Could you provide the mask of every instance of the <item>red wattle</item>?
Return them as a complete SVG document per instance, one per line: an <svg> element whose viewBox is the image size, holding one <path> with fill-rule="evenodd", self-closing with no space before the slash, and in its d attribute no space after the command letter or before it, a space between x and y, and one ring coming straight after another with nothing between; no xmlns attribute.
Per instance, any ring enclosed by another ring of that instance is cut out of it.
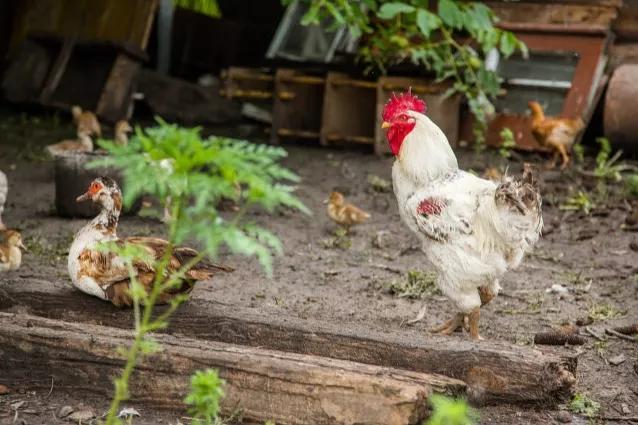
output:
<svg viewBox="0 0 638 425"><path fill-rule="evenodd" d="M399 122L393 123L387 132L387 138L391 150L393 155L397 156L400 150L402 144L405 138L414 128L416 123L414 122Z"/></svg>

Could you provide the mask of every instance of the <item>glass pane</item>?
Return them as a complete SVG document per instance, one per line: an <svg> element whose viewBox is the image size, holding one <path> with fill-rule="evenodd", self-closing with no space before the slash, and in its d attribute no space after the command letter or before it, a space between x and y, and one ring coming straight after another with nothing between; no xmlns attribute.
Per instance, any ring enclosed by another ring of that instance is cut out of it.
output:
<svg viewBox="0 0 638 425"><path fill-rule="evenodd" d="M274 53L274 56L290 60L299 61L307 61L324 62L328 57L335 40L340 33L333 28L333 19L324 19L319 26L315 25L302 25L301 20L308 7L305 3L300 2L294 5L288 7L294 7L292 15L281 22L277 33L281 32L281 42Z"/></svg>
<svg viewBox="0 0 638 425"><path fill-rule="evenodd" d="M579 59L578 53L573 52L530 52L530 56L527 61L520 56L513 56L508 59L501 60L498 67L498 72L505 80L513 78L521 78L538 80L559 81L572 81L575 69Z"/></svg>
<svg viewBox="0 0 638 425"><path fill-rule="evenodd" d="M527 103L531 100L536 100L543 106L545 113L549 116L561 114L564 100L567 94L566 90L549 89L536 87L531 87L513 86L503 85L507 91L507 95L497 98L495 105L497 111L510 114L525 114L529 109Z"/></svg>
<svg viewBox="0 0 638 425"><path fill-rule="evenodd" d="M515 56L500 61L497 71L504 80L503 88L507 90L506 95L498 98L495 103L498 112L524 114L528 111L527 103L531 100L536 100L542 105L547 115L558 115L562 110L564 100L570 87L579 58L578 54L574 52L531 52L528 61L519 56Z"/></svg>

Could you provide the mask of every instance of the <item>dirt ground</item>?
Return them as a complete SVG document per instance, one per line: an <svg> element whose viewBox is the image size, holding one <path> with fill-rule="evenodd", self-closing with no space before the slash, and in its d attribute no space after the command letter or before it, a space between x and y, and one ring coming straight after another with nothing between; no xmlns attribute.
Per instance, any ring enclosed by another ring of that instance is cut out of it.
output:
<svg viewBox="0 0 638 425"><path fill-rule="evenodd" d="M225 279L199 284L192 296L199 301L243 306L274 315L334 322L358 322L387 332L406 327L406 321L416 316L424 302L427 308L424 320L410 327L416 338L428 338L427 330L453 313L450 304L434 290L428 290L422 299L412 297L404 287L408 271L429 271L416 239L400 221L393 193L375 190L370 182L371 175L389 181L392 158L380 158L362 150L290 146L286 165L303 177L296 193L315 214L308 216L286 212L274 216L255 214L253 218L279 235L285 245L285 254L276 260L273 279L266 278L255 260L222 254L220 259L238 269ZM622 229L628 215L636 215L638 201L626 199L621 185L607 185L608 196L590 214L559 209L569 195L582 188L594 194L596 182L573 169L567 172L542 172L544 236L518 270L508 273L502 281L503 293L482 311L481 326L483 338L532 346L535 333L591 315L595 319L588 327L601 336L605 328L638 323L638 253L631 249L638 241L638 233ZM66 268L66 254L73 235L87 220L55 217L52 163L42 155L42 146L73 135L65 117L6 115L0 117L0 168L7 174L11 187L3 221L21 230L29 250L19 271L3 274L0 285L19 285L25 281L64 286L69 284ZM588 341L584 346L559 348L579 355L577 391L600 403L599 423L617 423L609 417L638 417L638 342L611 337L600 342L582 330ZM86 394L65 393L53 388L49 394L20 392L19 385L8 395L0 396L0 424L49 424L66 423L53 415L61 406L68 405L80 411L82 404L100 415L109 403ZM371 213L372 219L357 228L348 239L334 237L335 226L326 215L323 201L333 188L342 191L350 201ZM562 407L549 409L545 407L495 406L478 409L484 424L553 424ZM494 150L478 156L469 149L457 151L462 168L482 173L487 166L502 166L506 163ZM154 218L126 217L121 220L119 235L162 235L162 225ZM190 423L183 412L157 412L132 405L143 415L135 424ZM511 172L519 172L522 158L541 164L545 159L537 155L516 155L509 164ZM565 285L565 293L559 294L546 291L555 284ZM238 136L245 136L247 127L229 131ZM582 416L573 415L573 423L588 423ZM593 168L590 157L583 169ZM428 275L418 283L428 286ZM450 338L468 338L463 333ZM78 293L78 303L86 295Z"/></svg>

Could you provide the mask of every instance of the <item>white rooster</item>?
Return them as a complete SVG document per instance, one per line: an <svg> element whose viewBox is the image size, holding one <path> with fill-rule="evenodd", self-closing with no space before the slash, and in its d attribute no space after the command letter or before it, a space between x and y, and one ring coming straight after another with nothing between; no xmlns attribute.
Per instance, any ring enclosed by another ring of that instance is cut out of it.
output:
<svg viewBox="0 0 638 425"><path fill-rule="evenodd" d="M530 167L526 165L521 179L504 176L498 184L459 169L457 160L443 132L425 114L425 103L408 92L391 98L385 106L383 113L383 128L387 128L387 138L392 152L396 158L392 172L394 190L402 219L421 240L424 253L438 273L437 286L456 306L458 314L432 331L448 335L464 325L467 319L472 340L480 340L478 328L481 306L491 301L500 291L499 279L506 271L519 265L524 255L539 238L542 226L541 199Z"/></svg>

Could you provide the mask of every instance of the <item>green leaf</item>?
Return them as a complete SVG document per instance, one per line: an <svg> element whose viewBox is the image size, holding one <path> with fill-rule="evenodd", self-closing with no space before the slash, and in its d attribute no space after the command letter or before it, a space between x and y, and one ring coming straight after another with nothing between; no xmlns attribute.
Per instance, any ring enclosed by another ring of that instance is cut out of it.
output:
<svg viewBox="0 0 638 425"><path fill-rule="evenodd" d="M159 343L153 339L149 337L145 337L140 343L140 350L143 354L148 355L156 353L160 351L161 347Z"/></svg>
<svg viewBox="0 0 638 425"><path fill-rule="evenodd" d="M422 34L429 39L431 32L439 28L441 24L441 19L434 14L428 11L423 9L419 9L417 13L417 25Z"/></svg>
<svg viewBox="0 0 638 425"><path fill-rule="evenodd" d="M439 16L445 24L453 28L460 29L463 23L463 14L458 6L455 1L451 0L440 0L438 10Z"/></svg>
<svg viewBox="0 0 638 425"><path fill-rule="evenodd" d="M513 33L508 31L504 31L501 35L500 40L499 49L503 54L506 58L512 55L516 49L520 45L518 40Z"/></svg>
<svg viewBox="0 0 638 425"><path fill-rule="evenodd" d="M377 14L380 19L388 20L393 18L399 14L404 13L411 13L415 11L414 7L408 4L399 2L393 2L389 3L386 3L382 5Z"/></svg>

